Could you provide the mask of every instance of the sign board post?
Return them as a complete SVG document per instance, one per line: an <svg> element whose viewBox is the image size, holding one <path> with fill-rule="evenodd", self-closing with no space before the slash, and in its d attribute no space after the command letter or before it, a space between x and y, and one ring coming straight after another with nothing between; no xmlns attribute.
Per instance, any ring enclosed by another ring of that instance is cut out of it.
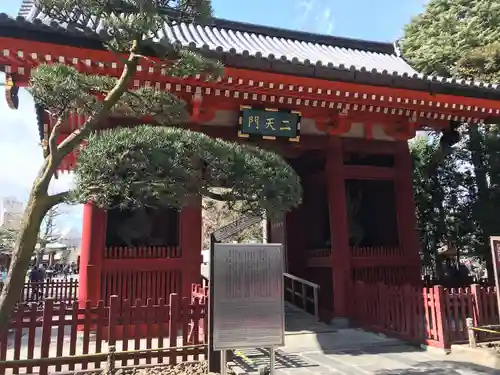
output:
<svg viewBox="0 0 500 375"><path fill-rule="evenodd" d="M209 267L209 296L208 303L209 301L208 318L208 372L220 373L221 369L221 359L220 352L214 351L214 306L213 302L214 294L213 286L214 262L214 251L216 240L213 232L210 237L210 244Z"/></svg>
<svg viewBox="0 0 500 375"><path fill-rule="evenodd" d="M496 294L497 298L497 304L499 315L500 317L500 259L500 236L490 236L490 240L492 255L492 259L494 271L495 284L497 292Z"/></svg>

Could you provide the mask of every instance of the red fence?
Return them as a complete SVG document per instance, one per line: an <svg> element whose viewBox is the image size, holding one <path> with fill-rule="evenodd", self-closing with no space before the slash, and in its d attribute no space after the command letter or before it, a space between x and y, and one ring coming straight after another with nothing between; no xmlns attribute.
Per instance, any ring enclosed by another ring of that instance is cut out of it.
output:
<svg viewBox="0 0 500 375"><path fill-rule="evenodd" d="M160 298L167 299L171 293L177 293L188 297L190 285L193 280L188 277L189 275L186 269L186 263L180 246L150 246L148 247L106 247L102 255L102 264L100 269L95 269L96 277L100 277L99 284L100 298L107 303L111 295L118 295L123 299L128 299L134 301L138 298L153 298L156 305Z"/></svg>
<svg viewBox="0 0 500 375"><path fill-rule="evenodd" d="M174 364L178 361L197 360L206 356L206 346L204 342L207 316L205 300L181 298L176 294L171 294L167 305L162 298L156 306L151 299L144 303L139 300L132 304L127 301L119 301L117 296L111 296L108 308L102 300L93 306L88 300L84 308L79 308L77 301L69 304L63 302L56 304L50 299L46 301L43 310L37 309L35 305L19 304L11 319L9 332L4 332L0 337L0 373L38 372L43 375L53 371L69 371L101 368L106 361L109 345L115 345L117 365L125 366L129 365L165 363ZM146 338L142 339L140 332L146 331Z"/></svg>
<svg viewBox="0 0 500 375"><path fill-rule="evenodd" d="M170 258L178 258L182 256L181 249L179 246L151 246L147 247L105 247L103 258L106 259L152 259L157 258L161 259Z"/></svg>
<svg viewBox="0 0 500 375"><path fill-rule="evenodd" d="M473 285L469 288L447 289L441 286L427 287L416 287L408 285L396 286L381 284L367 284L360 282L354 285L355 298L353 298L352 317L358 325L366 329L381 332L409 341L448 349L452 343L467 342L466 317L473 318L475 326L479 325L498 324L499 317L497 311L496 292L493 287L482 287L478 285Z"/></svg>
<svg viewBox="0 0 500 375"><path fill-rule="evenodd" d="M58 302L63 302L70 303L78 300L78 288L79 282L75 279L70 279L68 280L60 280L54 281L46 280L48 281L34 283L28 282L24 284L19 302L23 303L40 301L44 299L51 298ZM3 287L3 283L0 283L0 292Z"/></svg>

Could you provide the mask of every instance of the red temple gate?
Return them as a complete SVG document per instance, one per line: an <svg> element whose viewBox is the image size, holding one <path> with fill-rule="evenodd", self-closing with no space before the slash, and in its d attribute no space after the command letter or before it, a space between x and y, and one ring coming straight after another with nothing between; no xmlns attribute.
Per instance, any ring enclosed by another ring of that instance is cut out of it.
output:
<svg viewBox="0 0 500 375"><path fill-rule="evenodd" d="M500 93L495 86L453 81L418 75L399 55L392 44L343 39L214 19L211 25L202 28L192 25L166 26L183 45L221 60L226 66L224 77L215 82L208 82L198 76L181 79L167 76L157 66L155 56L143 61L133 81L133 87L153 86L160 90L169 90L185 100L191 112L188 128L213 136L239 142L249 142L238 137L238 114L242 105L300 112L302 117L299 142L249 140L283 155L300 175L304 189L304 203L296 210L269 225L271 240L285 243L288 272L320 283L324 316L349 317L349 299L355 281L382 282L389 284L417 283L420 263L412 190L412 172L407 140L414 137L417 129L431 129L443 132L444 137L456 131L457 124L487 122L500 113ZM153 244L149 241L128 245L111 241L115 219L110 219L111 215L87 203L84 209L83 237L80 261L80 300L107 300L110 294L117 293L124 298L160 298L177 291L188 297L192 283L199 280L201 260L201 208L199 204L184 209L166 226L179 228L168 240ZM57 61L73 66L82 72L115 76L121 74L122 66L113 54L102 49L98 40L83 33L70 33L61 26L57 30L38 20L45 16L31 10L27 22L0 15L0 64L11 85L26 86L32 69L42 63ZM44 108L37 108L42 145L53 127ZM101 124L102 128L143 123L145 119L110 118ZM69 121L60 132L65 136L79 126L79 121ZM77 155L71 154L64 161L60 170L71 170Z"/></svg>

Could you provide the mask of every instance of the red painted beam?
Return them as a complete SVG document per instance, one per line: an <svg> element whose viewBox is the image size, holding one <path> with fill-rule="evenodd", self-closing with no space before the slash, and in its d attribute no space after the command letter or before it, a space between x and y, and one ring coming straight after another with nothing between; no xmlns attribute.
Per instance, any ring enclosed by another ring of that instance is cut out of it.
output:
<svg viewBox="0 0 500 375"><path fill-rule="evenodd" d="M400 107L447 113L470 117L488 118L490 114L478 111L468 111L464 109L437 107L438 102L445 102L463 106L482 107L494 110L500 110L500 101L417 91L333 81L248 70L225 67L225 77L233 77L247 81L281 83L298 87L314 88L316 93L260 88L255 86L232 84L205 82L201 80L196 81L198 85L210 87L252 89L254 93L267 94L279 92L283 95L298 97L304 100L329 100L353 103L370 103L392 107ZM120 75L121 65L115 55L109 51L94 50L8 38L0 38L0 44L5 49L16 51L23 51L23 57L16 56L6 58L0 57L7 64L12 64L14 68L21 66L27 70L25 74L18 75L18 82L26 84L29 78L29 69L32 65L46 61L45 57L48 50L53 57L49 62L53 62L55 57L63 57L66 63L73 64L73 59L77 59L75 66L83 71L94 74ZM149 67L153 65L145 61L141 72L136 76L142 80L182 82L190 83L190 80L175 80L171 77L147 74ZM323 93L327 90L363 94L368 94L365 100L360 95L345 97L333 95L329 98ZM410 99L409 103L402 102L371 100L372 95L385 97ZM32 52L38 54L38 61L31 59ZM84 63L92 57L92 62L89 67ZM322 94L317 94L317 89L322 89ZM27 61L23 65L18 59ZM96 61L104 65L95 64ZM116 64L115 68L110 66Z"/></svg>

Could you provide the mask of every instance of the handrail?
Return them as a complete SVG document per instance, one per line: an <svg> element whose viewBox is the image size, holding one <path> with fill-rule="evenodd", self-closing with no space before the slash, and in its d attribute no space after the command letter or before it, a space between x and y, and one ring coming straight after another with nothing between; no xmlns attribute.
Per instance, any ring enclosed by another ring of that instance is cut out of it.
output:
<svg viewBox="0 0 500 375"><path fill-rule="evenodd" d="M283 273L284 277L291 280L291 286L288 288L285 283L285 291L291 293L291 303L297 306L295 302L296 297L299 297L301 300L301 308L308 313L307 308L308 302L312 302L314 309L314 314L315 318L319 321L319 292L320 286L317 284L296 276L292 275L288 273ZM313 296L312 298L307 296L307 287L312 288ZM301 285L300 291L297 291L296 288L295 281ZM286 292L284 297L286 298Z"/></svg>
<svg viewBox="0 0 500 375"><path fill-rule="evenodd" d="M296 281L300 282L309 286L313 288L320 289L320 285L309 281L299 277L293 275L288 273L284 273L284 276Z"/></svg>

